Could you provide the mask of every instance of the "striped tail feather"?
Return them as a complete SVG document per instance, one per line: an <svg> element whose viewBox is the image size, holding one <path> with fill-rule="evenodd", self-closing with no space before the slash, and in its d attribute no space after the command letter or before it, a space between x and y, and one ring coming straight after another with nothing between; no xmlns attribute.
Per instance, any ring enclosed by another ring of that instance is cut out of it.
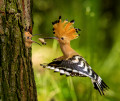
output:
<svg viewBox="0 0 120 101"><path fill-rule="evenodd" d="M99 91L100 95L104 95L104 91L109 89L109 88L101 78L100 76L99 76L97 81L92 79L91 78L94 88Z"/></svg>

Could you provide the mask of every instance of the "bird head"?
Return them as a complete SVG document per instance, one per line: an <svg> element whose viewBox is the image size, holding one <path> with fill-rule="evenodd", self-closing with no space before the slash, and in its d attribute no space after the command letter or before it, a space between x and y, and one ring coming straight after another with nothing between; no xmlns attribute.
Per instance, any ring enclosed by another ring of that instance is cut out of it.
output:
<svg viewBox="0 0 120 101"><path fill-rule="evenodd" d="M31 41L32 35L29 33L31 32L26 31L25 34L24 38L25 36L25 46L29 48L30 48L33 42L32 39Z"/></svg>
<svg viewBox="0 0 120 101"><path fill-rule="evenodd" d="M79 30L80 32L80 29L76 28L74 28L73 23L74 25L74 20L73 20L69 22L67 20L63 21L62 22L61 17L60 15L59 20L57 20L53 22L52 21L53 27L53 33L55 37L52 38L57 39L60 44L63 44L70 43L71 40L78 38L79 35L77 34Z"/></svg>

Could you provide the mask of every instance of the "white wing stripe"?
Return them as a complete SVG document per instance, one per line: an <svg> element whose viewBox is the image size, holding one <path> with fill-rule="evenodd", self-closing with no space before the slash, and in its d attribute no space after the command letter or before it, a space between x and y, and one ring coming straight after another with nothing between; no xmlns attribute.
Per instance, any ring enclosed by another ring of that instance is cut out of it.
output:
<svg viewBox="0 0 120 101"><path fill-rule="evenodd" d="M79 70L79 74L81 74L91 78L92 79L94 78L90 76L85 73L84 73L80 71Z"/></svg>
<svg viewBox="0 0 120 101"><path fill-rule="evenodd" d="M70 73L66 71L65 72L65 73L68 77L70 74Z"/></svg>
<svg viewBox="0 0 120 101"><path fill-rule="evenodd" d="M59 69L57 68L55 68L55 72L59 72Z"/></svg>
<svg viewBox="0 0 120 101"><path fill-rule="evenodd" d="M92 75L92 71L91 69L89 75Z"/></svg>
<svg viewBox="0 0 120 101"><path fill-rule="evenodd" d="M60 73L64 74L65 73L64 70L60 70Z"/></svg>
<svg viewBox="0 0 120 101"><path fill-rule="evenodd" d="M46 68L50 68L50 66L46 66Z"/></svg>
<svg viewBox="0 0 120 101"><path fill-rule="evenodd" d="M101 80L103 80L99 77L101 76L98 77L98 81L101 85Z"/></svg>
<svg viewBox="0 0 120 101"><path fill-rule="evenodd" d="M78 73L78 71L77 70L73 70L74 73Z"/></svg>
<svg viewBox="0 0 120 101"><path fill-rule="evenodd" d="M65 69L68 71L72 71L73 70L69 68Z"/></svg>
<svg viewBox="0 0 120 101"><path fill-rule="evenodd" d="M50 69L53 69L51 70L56 69L54 67L50 67Z"/></svg>
<svg viewBox="0 0 120 101"><path fill-rule="evenodd" d="M80 62L82 63L77 66L82 67L83 67L83 61Z"/></svg>
<svg viewBox="0 0 120 101"><path fill-rule="evenodd" d="M85 64L85 66L83 70L84 71L86 71L87 73L88 68Z"/></svg>

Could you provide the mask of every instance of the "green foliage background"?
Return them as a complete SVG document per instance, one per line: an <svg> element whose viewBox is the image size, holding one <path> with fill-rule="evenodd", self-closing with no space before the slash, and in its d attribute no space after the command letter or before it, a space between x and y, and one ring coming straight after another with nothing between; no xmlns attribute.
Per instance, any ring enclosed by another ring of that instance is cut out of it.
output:
<svg viewBox="0 0 120 101"><path fill-rule="evenodd" d="M52 31L52 26L51 22L56 21L61 14L63 20L68 19L68 21L75 20L74 26L81 29L80 36L78 39L72 41L71 44L72 48L74 49L81 55L86 59L91 66L103 79L110 88L110 90L106 92L106 96L100 96L98 91L94 90L93 86L89 78L71 77L60 76L59 73L55 73L46 69L44 69L38 64L43 63L47 63L51 61L55 58L62 55L58 43L54 40L46 40L48 45L40 47L39 45L33 44L33 56L32 56L36 82L37 87L38 99L40 101L120 101L120 45L120 0L33 0L33 23L34 21L33 30L33 34L43 34L38 37L46 37L53 36ZM32 40L39 42L37 36Z"/></svg>

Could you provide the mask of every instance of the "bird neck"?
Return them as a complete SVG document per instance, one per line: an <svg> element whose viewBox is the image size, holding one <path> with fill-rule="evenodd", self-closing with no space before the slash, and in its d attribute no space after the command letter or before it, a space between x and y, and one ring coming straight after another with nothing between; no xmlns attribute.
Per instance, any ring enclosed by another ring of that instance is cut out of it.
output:
<svg viewBox="0 0 120 101"><path fill-rule="evenodd" d="M60 42L60 47L63 54L65 58L68 58L74 55L78 55L78 53L77 53L71 48L70 43L62 44Z"/></svg>

